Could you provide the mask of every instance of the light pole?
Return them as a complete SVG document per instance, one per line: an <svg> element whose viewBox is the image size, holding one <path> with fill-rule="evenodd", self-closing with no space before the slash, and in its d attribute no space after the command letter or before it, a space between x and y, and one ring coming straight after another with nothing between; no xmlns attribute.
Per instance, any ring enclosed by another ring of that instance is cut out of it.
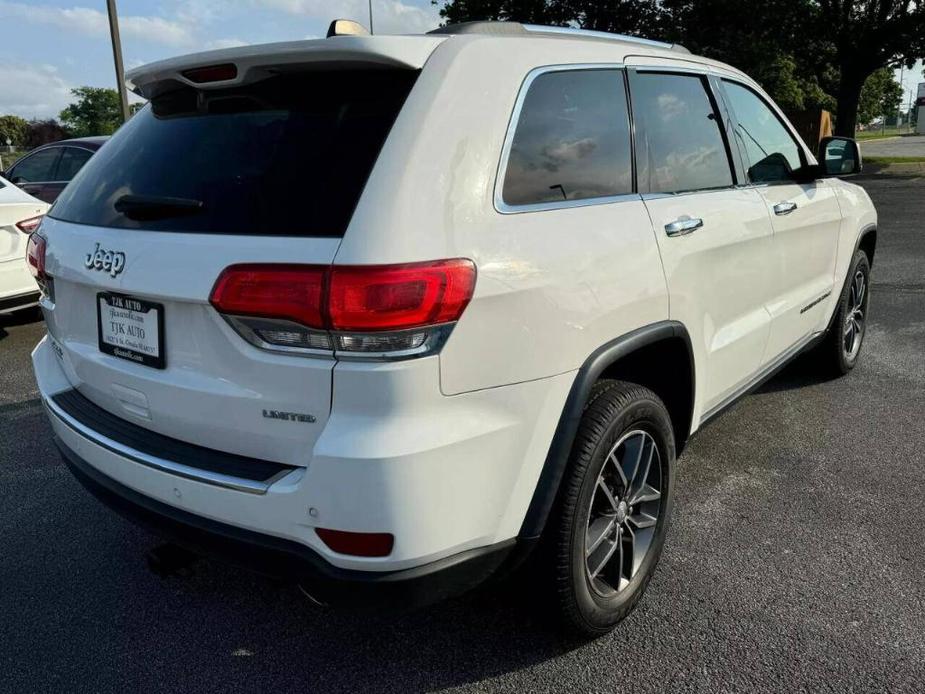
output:
<svg viewBox="0 0 925 694"><path fill-rule="evenodd" d="M117 14L115 0L107 0L107 5L112 45L115 68L118 90L120 98L123 118L123 122L126 122L130 116L126 86L124 80L124 73L120 39Z"/></svg>
<svg viewBox="0 0 925 694"><path fill-rule="evenodd" d="M368 0L369 16L369 26L370 34L374 34L373 19L373 15L372 0Z"/></svg>

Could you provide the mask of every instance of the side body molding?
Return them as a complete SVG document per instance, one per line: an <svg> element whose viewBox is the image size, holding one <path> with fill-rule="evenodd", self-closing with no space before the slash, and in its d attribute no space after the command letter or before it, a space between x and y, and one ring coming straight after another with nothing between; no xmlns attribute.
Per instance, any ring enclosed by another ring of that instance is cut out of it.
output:
<svg viewBox="0 0 925 694"><path fill-rule="evenodd" d="M520 539L534 539L539 538L554 503L567 466L569 457L587 399L593 386L607 368L623 358L642 348L666 339L681 338L686 342L691 359L691 392L694 392L693 352L687 330L680 322L665 320L637 329L603 345L593 352L580 368L568 396L529 507L520 531ZM678 442L679 449L684 442Z"/></svg>

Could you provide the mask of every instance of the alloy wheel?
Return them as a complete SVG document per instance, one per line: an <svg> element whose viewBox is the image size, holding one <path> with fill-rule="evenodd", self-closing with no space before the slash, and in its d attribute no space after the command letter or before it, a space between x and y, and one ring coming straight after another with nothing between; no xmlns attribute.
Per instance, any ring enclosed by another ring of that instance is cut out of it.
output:
<svg viewBox="0 0 925 694"><path fill-rule="evenodd" d="M586 576L593 590L601 596L610 596L626 588L639 570L652 544L660 517L663 481L661 456L654 438L644 430L633 430L623 435L611 449L596 482L588 510L584 548Z"/></svg>
<svg viewBox="0 0 925 694"><path fill-rule="evenodd" d="M852 281L848 300L849 304L843 328L843 347L846 357L850 361L856 357L860 349L865 330L866 305L867 301L867 278L862 269L858 269Z"/></svg>

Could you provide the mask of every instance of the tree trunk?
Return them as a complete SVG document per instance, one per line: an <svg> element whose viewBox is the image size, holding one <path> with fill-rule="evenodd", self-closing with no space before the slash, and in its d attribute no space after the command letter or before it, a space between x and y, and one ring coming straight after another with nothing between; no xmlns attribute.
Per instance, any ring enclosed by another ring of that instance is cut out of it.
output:
<svg viewBox="0 0 925 694"><path fill-rule="evenodd" d="M856 72L852 72L843 67L841 72L837 100L838 99L835 131L836 135L855 138L860 96L867 75Z"/></svg>

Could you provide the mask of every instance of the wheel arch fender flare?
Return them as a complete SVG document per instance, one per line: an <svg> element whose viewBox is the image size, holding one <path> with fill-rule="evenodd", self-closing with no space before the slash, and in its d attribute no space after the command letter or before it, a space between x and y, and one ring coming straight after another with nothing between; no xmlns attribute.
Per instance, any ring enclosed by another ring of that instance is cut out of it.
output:
<svg viewBox="0 0 925 694"><path fill-rule="evenodd" d="M842 296L849 281L854 257L864 244L866 239L872 235L874 243L876 242L877 224L869 224L862 227L859 233L841 285L837 295L838 299L835 304L834 308L826 329L826 333L832 329L838 312L838 302ZM871 269L873 266L873 250L868 258Z"/></svg>
<svg viewBox="0 0 925 694"><path fill-rule="evenodd" d="M579 369L568 395L519 534L519 538L535 540L540 536L557 497L587 400L594 385L608 367L639 350L667 339L681 338L686 345L690 361L691 395L695 392L694 356L690 336L685 326L677 321L665 320L639 328L606 343L594 351L585 361Z"/></svg>

